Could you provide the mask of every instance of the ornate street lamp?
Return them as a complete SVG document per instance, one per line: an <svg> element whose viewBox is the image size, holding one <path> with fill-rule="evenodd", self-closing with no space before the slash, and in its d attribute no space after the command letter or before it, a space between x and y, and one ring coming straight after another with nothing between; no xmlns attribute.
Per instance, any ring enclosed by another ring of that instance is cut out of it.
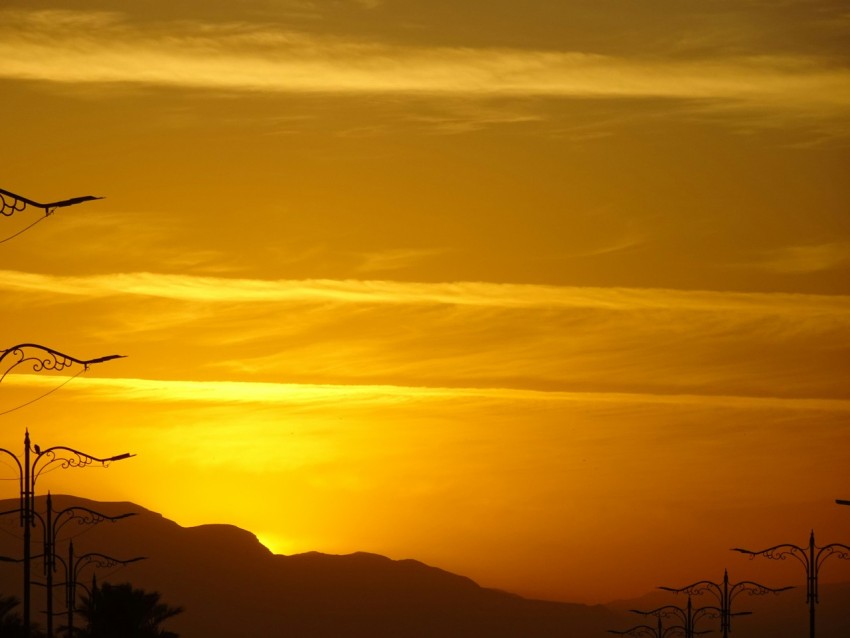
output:
<svg viewBox="0 0 850 638"><path fill-rule="evenodd" d="M607 630L611 634L632 636L635 638L653 638L686 637L686 628L681 625L672 625L667 627L663 627L662 616L657 615L657 624L655 627L648 625L637 625L626 630ZM696 632L700 634L709 632Z"/></svg>
<svg viewBox="0 0 850 638"><path fill-rule="evenodd" d="M31 448L27 430L24 442L24 458L23 463L15 454L1 447L0 451L14 459L19 471L21 508L21 524L24 528L24 583L23 606L25 635L30 636L30 570L31 566L30 545L30 530L35 521L33 512L35 483L38 475L48 467L56 468L81 467L97 462L105 466L111 462L130 457L129 453L102 459L65 446L58 446L42 450L37 446ZM16 368L29 366L33 372L63 371L76 365L83 367L80 372L85 372L92 365L123 357L123 355L108 355L91 359L81 359L39 344L22 343L0 351L0 383ZM42 205L0 190L3 214L7 216L24 209L27 205L44 206L46 210L87 201L92 197L78 198ZM7 197L18 198L9 203ZM34 460L30 460L31 453L35 453Z"/></svg>
<svg viewBox="0 0 850 638"><path fill-rule="evenodd" d="M91 566L98 568L109 568L119 566L125 566L146 559L146 557L136 557L124 560L118 559L101 553L93 552L83 554L75 557L73 542L69 542L67 563L60 555L55 554L65 569L66 579L67 631L67 636L73 636L74 628L74 614L76 610L76 590L78 586L85 588L79 581L80 572L86 567Z"/></svg>
<svg viewBox="0 0 850 638"><path fill-rule="evenodd" d="M72 521L76 521L78 525L93 525L106 521L113 522L133 516L134 512L111 516L98 512L83 506L74 506L62 509L54 513L51 495L48 491L46 502L46 513L44 517L34 511L35 518L42 524L44 550L43 555L44 563L46 596L47 634L48 638L53 638L53 591L54 587L53 576L56 569L56 541L62 528ZM22 513L20 508L1 512L0 516Z"/></svg>
<svg viewBox="0 0 850 638"><path fill-rule="evenodd" d="M667 605L648 611L632 609L630 612L647 616L655 616L658 622L657 637L663 638L673 631L679 632L685 638L691 638L711 632L707 630L698 631L695 627L698 621L705 617L712 618L718 618L721 612L717 607L707 606L693 609L691 597L689 594L686 609L673 605ZM662 629L662 620L666 618L673 618L679 621L679 624Z"/></svg>
<svg viewBox="0 0 850 638"><path fill-rule="evenodd" d="M56 540L60 531L64 526L72 521L76 521L80 525L93 525L106 521L113 522L134 516L134 512L127 513L115 516L109 516L83 506L74 506L63 509L53 514L51 494L47 493L46 516L42 522L45 531L44 540L45 571L47 592L47 598L48 638L53 638L52 618L53 614L53 574L56 570Z"/></svg>
<svg viewBox="0 0 850 638"><path fill-rule="evenodd" d="M718 610L720 615L722 636L726 638L731 630L731 616L736 615L748 615L752 612L745 612L733 613L731 609L733 600L740 594L745 592L751 595L765 595L769 593L777 594L794 587L771 588L752 581L742 581L729 585L728 570L724 570L723 580L721 584L706 580L698 581L682 588L660 587L659 589L676 593L685 593L692 597L708 592L716 598L719 604Z"/></svg>
<svg viewBox="0 0 850 638"><path fill-rule="evenodd" d="M21 524L24 529L23 538L24 589L23 596L23 607L25 635L30 636L31 620L31 528L35 526L36 515L34 508L35 486L40 474L48 469L65 469L75 467L85 467L96 463L106 467L113 462L132 457L130 452L105 458L99 458L66 446L54 446L43 450L36 446L31 446L28 429L24 438L24 450L23 461L15 454L8 449L0 448L0 452L12 459L17 467L19 476Z"/></svg>
<svg viewBox="0 0 850 638"><path fill-rule="evenodd" d="M850 546L838 543L834 543L819 547L815 544L814 532L812 529L808 547L803 547L792 544L781 544L758 551L736 548L732 550L749 555L752 558L760 556L775 560L785 560L790 557L798 561L806 571L807 587L807 594L806 601L809 606L809 638L815 638L815 620L816 606L819 602L818 593L818 579L820 570L824 562L833 556L846 560L850 560Z"/></svg>
<svg viewBox="0 0 850 638"><path fill-rule="evenodd" d="M0 189L0 216L9 217L17 213L21 213L29 206L43 210L45 214L21 230L0 240L1 244L21 234L49 216L58 208L62 208L93 200L102 199L101 197L87 196L78 197L47 203L41 203L2 189Z"/></svg>
<svg viewBox="0 0 850 638"><path fill-rule="evenodd" d="M47 510L46 515L42 522L44 529L44 570L47 581L47 638L53 638L53 574L56 570L56 541L62 528L72 521L76 521L78 525L94 525L107 521L112 523L131 516L135 516L136 512L130 512L116 516L109 516L80 505L70 507L60 510L54 515L53 510L53 499L48 491L47 496ZM69 582L66 577L66 588Z"/></svg>

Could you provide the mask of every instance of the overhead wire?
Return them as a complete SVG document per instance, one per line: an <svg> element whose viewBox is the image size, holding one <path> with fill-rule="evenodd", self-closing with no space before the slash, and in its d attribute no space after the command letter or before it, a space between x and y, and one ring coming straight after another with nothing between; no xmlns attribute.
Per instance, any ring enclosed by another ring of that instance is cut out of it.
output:
<svg viewBox="0 0 850 638"><path fill-rule="evenodd" d="M71 381L76 378L84 372L85 372L86 368L82 368L76 373L70 377L69 377L61 384L49 390L41 395L22 404L4 411L0 412L0 416L4 416L10 413L33 404L34 403L44 398L57 391L66 385Z"/></svg>
<svg viewBox="0 0 850 638"><path fill-rule="evenodd" d="M2 244L13 239L18 236L30 229L45 219L52 213L48 211L44 216L40 217L36 220L22 229L15 233L7 237L0 240L0 244Z"/></svg>

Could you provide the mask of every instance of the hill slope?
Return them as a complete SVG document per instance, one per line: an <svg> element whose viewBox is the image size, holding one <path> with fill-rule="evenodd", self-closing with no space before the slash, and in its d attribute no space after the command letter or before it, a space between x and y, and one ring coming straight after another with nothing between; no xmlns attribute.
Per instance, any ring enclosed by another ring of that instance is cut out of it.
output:
<svg viewBox="0 0 850 638"><path fill-rule="evenodd" d="M652 608L670 604L685 606L686 598L658 591L637 599L594 606L529 600L507 593L480 587L471 580L412 560L394 560L366 552L340 556L314 552L290 556L274 555L249 532L230 525L205 525L187 528L132 503L102 503L64 496L55 496L54 511L80 505L112 516L134 511L133 518L90 526L71 520L62 529L58 550L67 553L68 539L73 538L76 556L95 551L125 559L144 554L148 559L123 568L97 571L98 581L131 582L134 586L161 592L164 603L183 606L187 611L166 624L184 638L222 638L236 636L285 636L295 638L477 638L517 638L521 637L600 638L610 629L624 630L647 620L627 610ZM798 638L809 633L804 583L791 583L799 586L778 596L738 597L735 610L755 613L734 619L734 635L744 638ZM845 638L850 635L850 584L822 584L818 617L818 638ZM21 530L18 516L0 517L0 556L21 557ZM21 565L0 564L0 592L21 596ZM40 588L33 588L33 607L39 622L45 596ZM0 501L0 511L17 508L18 500ZM33 554L41 553L41 533L34 533ZM88 567L81 572L80 581L89 584L94 571ZM697 628L717 631L716 621L707 620ZM714 604L704 597L694 599L694 606ZM42 578L40 562L33 565L34 578ZM56 609L63 608L61 589L56 593ZM44 498L38 498L38 510L44 512Z"/></svg>
<svg viewBox="0 0 850 638"><path fill-rule="evenodd" d="M186 611L166 625L186 638L220 638L235 636L343 637L466 637L485 636L492 638L571 636L578 638L604 635L608 628L622 626L624 614L595 606L527 600L511 594L480 587L471 580L410 560L397 561L365 552L342 556L311 553L289 556L273 555L250 533L230 525L208 525L186 528L131 503L99 503L75 498L55 496L54 511L78 504L109 515L136 512L132 518L85 528L73 521L64 527L62 537L74 536L76 556L92 550L124 559L143 554L149 558L114 572L98 571L98 581L131 582L136 586L161 592L164 603L184 606ZM1 525L0 554L20 556L18 517L11 516ZM20 596L20 566L7 566L0 568L1 590ZM44 609L42 590L33 589L34 610ZM86 568L80 582L89 583L93 570ZM0 502L0 509L13 509L18 501ZM59 542L59 551L67 552L67 540ZM39 511L44 510L44 499L39 498ZM32 570L40 577L40 564Z"/></svg>

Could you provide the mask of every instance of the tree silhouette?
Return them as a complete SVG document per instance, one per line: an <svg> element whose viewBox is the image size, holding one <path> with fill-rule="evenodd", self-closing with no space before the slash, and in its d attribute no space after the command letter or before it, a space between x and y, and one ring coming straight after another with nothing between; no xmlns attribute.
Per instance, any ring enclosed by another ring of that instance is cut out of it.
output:
<svg viewBox="0 0 850 638"><path fill-rule="evenodd" d="M160 625L168 619L183 612L183 607L173 607L161 602L159 593L135 589L128 583L113 585L105 582L101 588L94 582L90 595L83 597L80 613L86 621L86 626L77 634L84 638L178 638L178 634L163 629Z"/></svg>
<svg viewBox="0 0 850 638"><path fill-rule="evenodd" d="M0 594L0 638L25 638L25 632L23 622L19 614L12 611L21 603L15 596L8 596ZM31 634L34 638L44 636L41 632L31 627Z"/></svg>
<svg viewBox="0 0 850 638"><path fill-rule="evenodd" d="M19 615L11 612L19 603L18 599L12 596L0 595L0 637L23 635L23 626Z"/></svg>

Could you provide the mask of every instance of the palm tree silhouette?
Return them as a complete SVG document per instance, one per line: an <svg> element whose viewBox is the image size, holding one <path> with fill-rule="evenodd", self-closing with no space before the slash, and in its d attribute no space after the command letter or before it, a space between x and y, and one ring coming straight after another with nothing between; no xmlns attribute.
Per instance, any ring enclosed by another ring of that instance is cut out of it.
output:
<svg viewBox="0 0 850 638"><path fill-rule="evenodd" d="M19 614L13 611L21 602L14 596L8 596L0 594L0 637L5 638L25 638L25 634L23 622ZM37 628L31 627L31 634L34 638L44 636Z"/></svg>
<svg viewBox="0 0 850 638"><path fill-rule="evenodd" d="M113 585L105 582L100 588L95 581L92 586L90 595L82 598L82 604L79 612L86 621L86 626L77 635L86 638L179 638L177 634L162 628L161 624L170 618L182 613L183 607L172 607L160 601L160 593L135 589L128 583Z"/></svg>

